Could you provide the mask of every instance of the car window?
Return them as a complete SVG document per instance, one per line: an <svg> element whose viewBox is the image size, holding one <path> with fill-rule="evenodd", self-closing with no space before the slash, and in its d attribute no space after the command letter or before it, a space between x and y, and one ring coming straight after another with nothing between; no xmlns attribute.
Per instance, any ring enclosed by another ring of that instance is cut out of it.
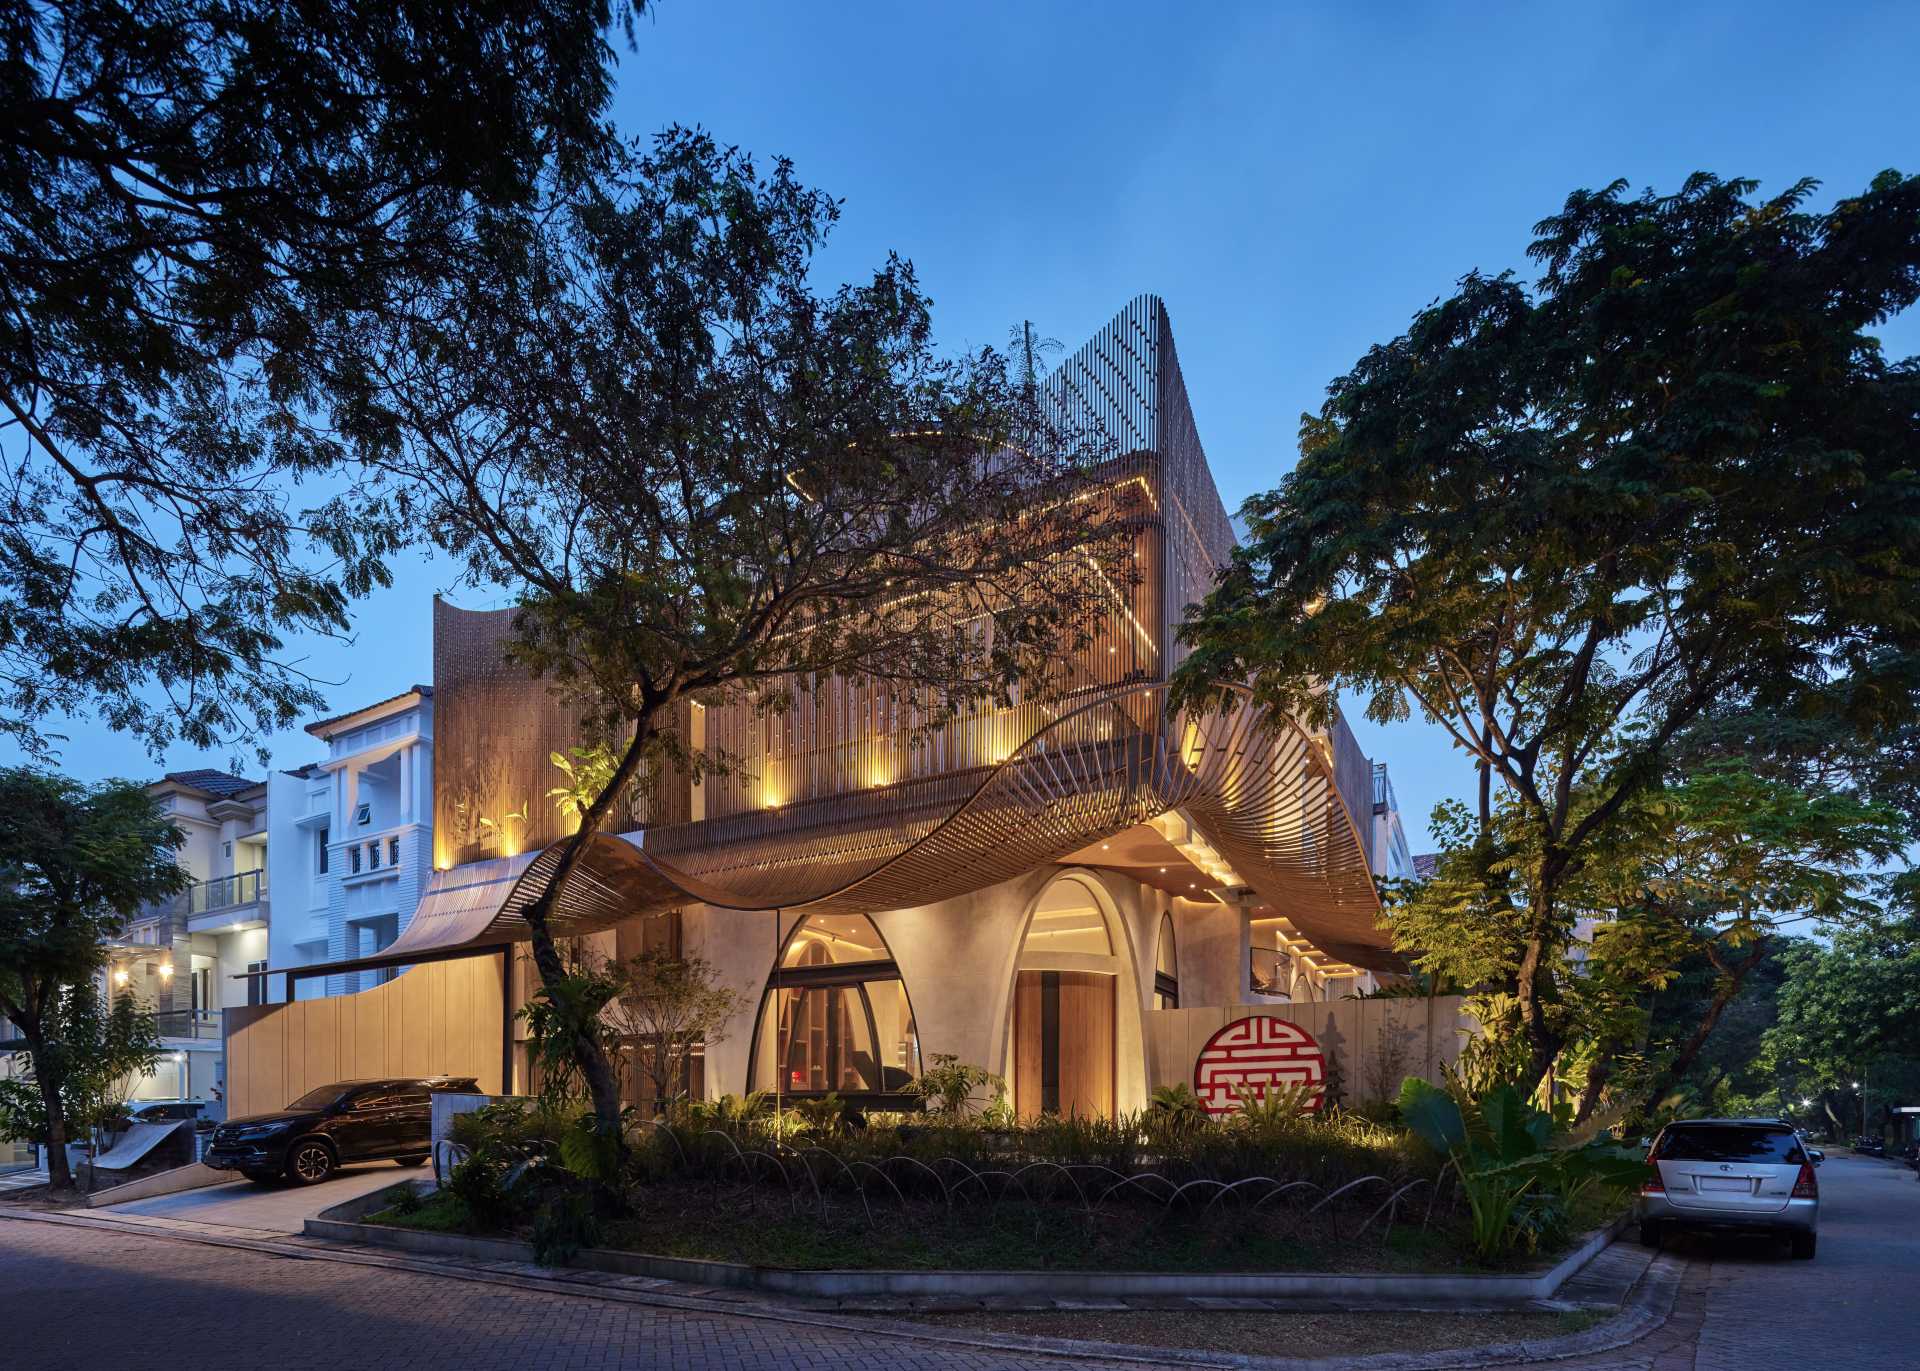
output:
<svg viewBox="0 0 1920 1371"><path fill-rule="evenodd" d="M424 1090L409 1090L396 1093L388 1098L391 1103L397 1106L426 1106L429 1102L429 1093Z"/></svg>
<svg viewBox="0 0 1920 1371"><path fill-rule="evenodd" d="M350 1108L356 1111L366 1111L388 1107L394 1103L396 1097L388 1090L368 1092L354 1099Z"/></svg>
<svg viewBox="0 0 1920 1371"><path fill-rule="evenodd" d="M325 1109L335 1103L343 1094L346 1088L336 1084L316 1088L308 1092L289 1104L288 1109L301 1110Z"/></svg>
<svg viewBox="0 0 1920 1371"><path fill-rule="evenodd" d="M1655 1155L1661 1161L1744 1162L1767 1164L1796 1164L1806 1161L1799 1142L1790 1130L1738 1125L1677 1125L1669 1128L1658 1142Z"/></svg>

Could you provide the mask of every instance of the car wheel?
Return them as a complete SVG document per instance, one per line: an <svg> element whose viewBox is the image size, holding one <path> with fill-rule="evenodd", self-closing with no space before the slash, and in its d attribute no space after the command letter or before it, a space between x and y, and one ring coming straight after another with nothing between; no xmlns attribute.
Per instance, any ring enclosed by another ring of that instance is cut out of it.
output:
<svg viewBox="0 0 1920 1371"><path fill-rule="evenodd" d="M326 1144L316 1139L310 1139L295 1145L288 1154L287 1175L295 1184L310 1185L324 1181L332 1174L335 1164L333 1153Z"/></svg>
<svg viewBox="0 0 1920 1371"><path fill-rule="evenodd" d="M1812 1232L1795 1232L1791 1237L1792 1258L1798 1260L1810 1260L1815 1257L1817 1246L1817 1234Z"/></svg>
<svg viewBox="0 0 1920 1371"><path fill-rule="evenodd" d="M417 1167L423 1165L428 1159L425 1154L399 1157L395 1159L397 1165L409 1168Z"/></svg>
<svg viewBox="0 0 1920 1371"><path fill-rule="evenodd" d="M1663 1227L1657 1221L1644 1220L1639 1223L1638 1240L1641 1245L1652 1248L1660 1248L1664 1234Z"/></svg>

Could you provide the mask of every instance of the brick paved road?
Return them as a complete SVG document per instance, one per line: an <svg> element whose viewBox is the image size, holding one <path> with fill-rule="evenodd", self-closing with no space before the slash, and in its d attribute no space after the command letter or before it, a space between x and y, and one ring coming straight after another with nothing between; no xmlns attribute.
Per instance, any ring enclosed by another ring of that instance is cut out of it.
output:
<svg viewBox="0 0 1920 1371"><path fill-rule="evenodd" d="M345 1264L300 1260L117 1232L0 1220L1 1364L9 1371L94 1371L147 1365L198 1349L223 1366L325 1371L374 1366L407 1371L599 1371L603 1368L881 1368L1054 1368L1089 1365L765 1321L681 1312Z"/></svg>
<svg viewBox="0 0 1920 1371"><path fill-rule="evenodd" d="M1691 1260L1671 1323L1639 1344L1591 1358L1552 1364L1566 1371L1784 1371L1812 1366L1832 1366L1847 1371L1914 1371L1920 1364L1920 1180L1906 1166L1882 1160L1834 1156L1819 1171L1822 1200L1819 1255L1812 1263L1791 1261L1784 1247L1731 1239L1680 1238L1668 1248Z"/></svg>

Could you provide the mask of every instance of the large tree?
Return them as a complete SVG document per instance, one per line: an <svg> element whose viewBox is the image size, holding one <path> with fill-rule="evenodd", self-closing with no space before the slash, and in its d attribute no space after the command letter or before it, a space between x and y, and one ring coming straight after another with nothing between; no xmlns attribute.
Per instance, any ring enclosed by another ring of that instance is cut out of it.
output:
<svg viewBox="0 0 1920 1371"><path fill-rule="evenodd" d="M1718 700L1786 710L1828 708L1857 728L1913 716L1910 669L1920 637L1920 363L1888 361L1870 330L1920 297L1920 179L1888 173L1825 212L1810 209L1811 182L1759 199L1754 182L1695 175L1675 195L1629 194L1624 183L1575 194L1536 230L1537 286L1476 273L1334 383L1322 412L1302 419L1300 460L1278 489L1246 502L1250 539L1184 631L1195 649L1179 678L1185 701L1248 678L1264 703L1313 715L1331 709L1333 685L1360 693L1381 722L1419 714L1441 726L1480 769L1483 818L1496 784L1514 797L1535 858L1516 991L1531 1082L1544 1077L1566 1039L1556 969L1577 913L1561 895L1632 799L1660 777L1676 736Z"/></svg>
<svg viewBox="0 0 1920 1371"><path fill-rule="evenodd" d="M610 8L629 21L645 0L395 0L372 7L266 0L0 0L0 100L10 112L0 142L0 726L31 755L49 750L48 715L89 710L158 751L176 738L202 749L284 726L322 704L312 680L280 653L285 632L347 633L349 599L382 581L395 530L367 505L341 496L340 465L359 435L331 425L340 373L352 374L359 330L409 283L442 274L467 250L477 211L526 202L541 174L576 172L606 138Z"/></svg>
<svg viewBox="0 0 1920 1371"><path fill-rule="evenodd" d="M62 1028L93 1022L87 1014L71 1012L70 1000L106 963L105 940L122 934L127 919L142 907L175 894L188 880L173 855L186 838L138 784L113 780L91 787L30 768L0 770L0 872L0 1014L15 1027L28 1052L43 1112L50 1182L57 1189L72 1185L64 1151L68 1137L66 1103L77 1096L73 1084L100 1076L85 1047L109 1041L103 1030L70 1036Z"/></svg>
<svg viewBox="0 0 1920 1371"><path fill-rule="evenodd" d="M544 892L524 911L553 1029L568 1036L603 1125L613 1127L621 1105L594 1011L573 999L550 922L591 836L626 794L668 762L699 772L733 760L701 752L677 725L690 700L780 709L798 691L835 676L884 684L923 726L1064 669L1127 580L1127 528L1074 497L1105 450L1099 437L1053 421L1045 387L1027 384L994 352L948 357L934 349L929 306L908 263L894 257L856 284L818 290L809 268L839 206L778 162L766 170L699 131L673 130L611 162L603 178L557 192L541 213L497 220L482 269L459 286L409 300L410 325L394 329L364 398L368 422L389 425L393 445L383 460L397 494L476 585L505 588L517 601L514 654L577 711L600 761L579 757L564 802L578 820Z"/></svg>

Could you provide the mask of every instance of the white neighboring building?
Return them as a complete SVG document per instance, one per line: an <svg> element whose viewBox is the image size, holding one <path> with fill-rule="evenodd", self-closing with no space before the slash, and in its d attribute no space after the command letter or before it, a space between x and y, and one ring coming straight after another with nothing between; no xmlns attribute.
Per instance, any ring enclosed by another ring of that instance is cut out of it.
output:
<svg viewBox="0 0 1920 1371"><path fill-rule="evenodd" d="M307 731L327 745L327 758L294 771L275 773L269 781L276 919L271 930L270 965L277 970L370 955L390 944L410 919L432 867L432 688L417 685L396 697L309 726ZM355 992L395 973L387 970L297 981L297 998ZM274 985L274 999L284 997L283 984Z"/></svg>
<svg viewBox="0 0 1920 1371"><path fill-rule="evenodd" d="M132 994L153 1010L164 1049L158 1071L135 1084L135 1098L213 1098L213 1087L224 1081L222 1009L259 1002L264 994L270 915L266 784L213 768L169 773L146 789L166 815L187 837L176 858L193 883L172 900L144 909L129 921L125 938L109 946L105 977L111 995Z"/></svg>

